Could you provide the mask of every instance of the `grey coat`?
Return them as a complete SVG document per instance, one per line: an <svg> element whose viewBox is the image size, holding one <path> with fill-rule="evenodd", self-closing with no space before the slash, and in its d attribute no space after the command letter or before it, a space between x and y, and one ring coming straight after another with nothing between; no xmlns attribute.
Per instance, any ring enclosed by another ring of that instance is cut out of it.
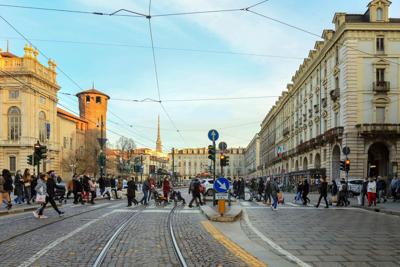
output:
<svg viewBox="0 0 400 267"><path fill-rule="evenodd" d="M35 187L35 191L38 193L36 194L44 195L48 196L47 191L47 186L45 181L41 179L38 179L37 181L37 185Z"/></svg>

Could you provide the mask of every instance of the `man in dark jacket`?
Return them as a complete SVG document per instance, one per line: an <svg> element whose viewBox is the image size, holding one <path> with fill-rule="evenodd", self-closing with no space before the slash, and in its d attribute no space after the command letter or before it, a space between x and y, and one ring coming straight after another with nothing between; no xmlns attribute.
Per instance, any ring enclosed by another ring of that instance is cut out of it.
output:
<svg viewBox="0 0 400 267"><path fill-rule="evenodd" d="M365 199L367 195L368 179L369 178L365 177L362 185L361 192L361 206L364 206L365 202Z"/></svg>
<svg viewBox="0 0 400 267"><path fill-rule="evenodd" d="M142 186L143 197L142 198L140 201L141 204L146 205L147 205L149 192L150 188L150 183L149 178L145 180Z"/></svg>
<svg viewBox="0 0 400 267"><path fill-rule="evenodd" d="M127 191L128 207L132 206L132 201L136 206L138 203L138 202L135 198L137 187L135 183L135 179L133 178L132 178L128 181L127 186L128 186Z"/></svg>
<svg viewBox="0 0 400 267"><path fill-rule="evenodd" d="M103 195L105 190L105 179L102 175L98 180L99 187L100 191L100 195Z"/></svg>
<svg viewBox="0 0 400 267"><path fill-rule="evenodd" d="M73 184L74 204L78 204L78 200L81 204L84 204L82 195L83 191L83 187L80 179L78 175L75 175L73 178Z"/></svg>
<svg viewBox="0 0 400 267"><path fill-rule="evenodd" d="M383 198L383 202L385 203L387 201L386 196L386 190L387 186L386 181L379 176L377 178L377 189L376 187L377 192L378 200L377 202L379 203L381 202L381 198Z"/></svg>
<svg viewBox="0 0 400 267"><path fill-rule="evenodd" d="M110 178L111 192L114 192L115 194L115 199L119 199L118 196L118 194L116 184L116 180L114 176L111 176Z"/></svg>
<svg viewBox="0 0 400 267"><path fill-rule="evenodd" d="M7 195L7 209L11 209L12 205L11 200L11 193L13 190L13 182L11 174L9 170L5 169L3 169L2 174L4 181L3 190ZM0 203L1 205L3 204L1 203Z"/></svg>
<svg viewBox="0 0 400 267"><path fill-rule="evenodd" d="M201 200L200 189L201 183L199 179L197 178L196 177L193 181L192 185L191 183L191 188L192 198L189 204L190 209L191 208L193 207L192 205L195 200L197 206L199 206L199 202L201 206L203 204Z"/></svg>
<svg viewBox="0 0 400 267"><path fill-rule="evenodd" d="M318 202L316 206L314 207L318 208L320 204L322 198L324 198L325 204L326 204L325 208L329 208L329 205L327 200L328 184L326 180L326 176L322 177L321 182L319 185L319 189L318 189L320 194Z"/></svg>

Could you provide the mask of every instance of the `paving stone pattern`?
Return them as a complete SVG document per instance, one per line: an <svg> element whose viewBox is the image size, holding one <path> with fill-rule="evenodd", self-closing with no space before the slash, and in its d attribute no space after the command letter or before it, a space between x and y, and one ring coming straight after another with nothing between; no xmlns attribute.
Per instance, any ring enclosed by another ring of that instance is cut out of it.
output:
<svg viewBox="0 0 400 267"><path fill-rule="evenodd" d="M359 210L307 209L282 209L275 211L267 209L246 209L252 224L265 235L286 250L313 266L375 266L379 267L400 266L400 219L396 216L376 214ZM267 244L257 237L245 224L242 219L241 224L244 231L257 243L267 246Z"/></svg>
<svg viewBox="0 0 400 267"><path fill-rule="evenodd" d="M191 214L179 213L179 209L173 218L174 231L181 250L185 259L186 259L189 266L247 266L245 262L238 258L231 252L222 245L217 242L203 227L200 222L207 219L201 214Z"/></svg>

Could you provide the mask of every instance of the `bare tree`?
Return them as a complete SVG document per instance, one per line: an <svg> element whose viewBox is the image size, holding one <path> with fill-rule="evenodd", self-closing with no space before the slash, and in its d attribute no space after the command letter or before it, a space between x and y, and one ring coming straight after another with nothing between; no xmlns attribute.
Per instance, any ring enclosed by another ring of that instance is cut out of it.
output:
<svg viewBox="0 0 400 267"><path fill-rule="evenodd" d="M117 168L120 173L122 173L129 174L133 168L133 160L131 163L131 159L136 148L136 145L133 139L124 137L123 136L118 139L117 144L117 149L118 153L117 160Z"/></svg>

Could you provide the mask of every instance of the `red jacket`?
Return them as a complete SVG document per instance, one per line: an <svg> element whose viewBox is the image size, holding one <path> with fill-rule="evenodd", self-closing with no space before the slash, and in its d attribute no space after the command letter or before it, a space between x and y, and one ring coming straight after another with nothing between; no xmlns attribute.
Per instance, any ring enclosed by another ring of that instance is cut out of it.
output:
<svg viewBox="0 0 400 267"><path fill-rule="evenodd" d="M163 183L163 192L170 192L171 190L170 184L169 180L164 180Z"/></svg>

